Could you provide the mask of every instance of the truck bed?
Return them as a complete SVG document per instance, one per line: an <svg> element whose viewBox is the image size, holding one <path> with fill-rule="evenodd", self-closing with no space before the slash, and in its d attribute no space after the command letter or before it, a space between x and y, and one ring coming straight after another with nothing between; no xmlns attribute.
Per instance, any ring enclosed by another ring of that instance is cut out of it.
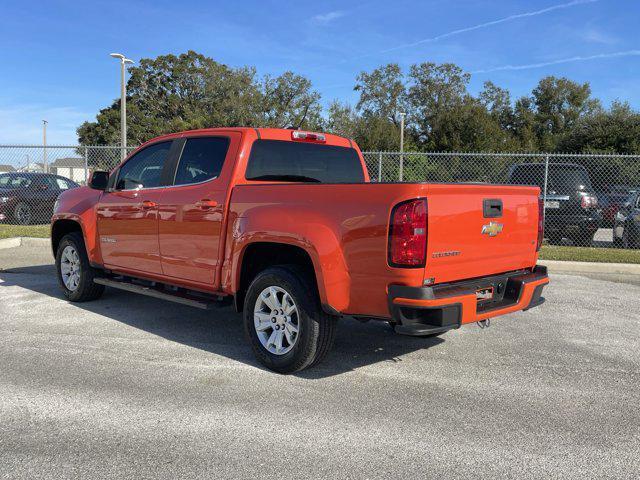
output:
<svg viewBox="0 0 640 480"><path fill-rule="evenodd" d="M273 239L320 250L315 252L324 266L326 284L341 287L329 289L335 292L349 292L339 297L327 291L331 307L342 313L355 315L364 313L384 317L390 314L385 296L371 296L372 291L387 291L390 284L421 286L426 280L433 285L529 268L536 264L536 243L539 190L533 187L475 184L448 184L414 183L380 184L371 183L342 184L277 183L269 184L236 185L231 196L227 247L225 263L230 262L246 242L259 240L267 242ZM393 207L403 201L416 198L426 198L428 211L427 258L425 268L397 268L389 266L387 259L390 215ZM483 203L486 199L501 200L502 210L500 217L484 218ZM501 231L493 235L482 233L483 225L502 224Z"/></svg>

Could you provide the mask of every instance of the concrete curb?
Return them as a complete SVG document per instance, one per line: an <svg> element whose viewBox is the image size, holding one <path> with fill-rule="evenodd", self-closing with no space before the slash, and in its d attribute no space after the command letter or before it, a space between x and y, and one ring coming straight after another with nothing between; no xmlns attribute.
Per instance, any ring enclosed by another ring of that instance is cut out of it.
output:
<svg viewBox="0 0 640 480"><path fill-rule="evenodd" d="M543 260L539 260L538 263L547 266L550 273L595 273L618 274L625 274L640 275L640 264L609 263L587 262L561 261Z"/></svg>
<svg viewBox="0 0 640 480"><path fill-rule="evenodd" d="M640 275L640 264L607 263L563 261L539 260L539 264L547 266L550 273L595 273ZM49 248L50 244L50 238L16 237L11 238L0 239L0 250L3 249L15 248L23 246L28 247L44 247Z"/></svg>
<svg viewBox="0 0 640 480"><path fill-rule="evenodd" d="M50 238L17 237L11 237L13 238L0 239L0 250L3 249L16 248L21 246L36 247L49 247L50 243Z"/></svg>

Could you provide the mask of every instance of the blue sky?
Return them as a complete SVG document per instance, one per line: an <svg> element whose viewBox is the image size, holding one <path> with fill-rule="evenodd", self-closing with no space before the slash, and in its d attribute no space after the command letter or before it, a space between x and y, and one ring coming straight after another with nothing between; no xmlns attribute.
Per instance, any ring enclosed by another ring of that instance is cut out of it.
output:
<svg viewBox="0 0 640 480"><path fill-rule="evenodd" d="M0 51L3 59L0 80L0 143L41 143L41 119L49 120L49 144L75 144L75 129L82 121L94 119L98 110L110 104L119 94L119 73L117 62L109 57L110 52L123 52L134 59L194 49L230 66L254 65L260 74L278 74L289 69L309 77L326 103L335 98L355 104L354 79L361 70L370 70L382 64L395 61L405 67L423 61L453 62L473 73L470 89L476 93L487 79L510 89L514 97L528 93L543 75L559 75L591 83L593 94L608 103L615 99L627 100L636 108L640 108L640 36L638 26L640 3L636 0L526 0L331 1L247 0L243 2L215 1L87 1L5 2L0 20Z"/></svg>

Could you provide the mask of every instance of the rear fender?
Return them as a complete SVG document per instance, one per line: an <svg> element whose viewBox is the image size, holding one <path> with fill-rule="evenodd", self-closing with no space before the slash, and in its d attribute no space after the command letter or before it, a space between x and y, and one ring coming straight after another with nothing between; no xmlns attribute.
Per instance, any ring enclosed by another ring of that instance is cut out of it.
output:
<svg viewBox="0 0 640 480"><path fill-rule="evenodd" d="M334 221L315 212L307 212L303 215L287 213L280 207L261 206L251 210L251 215L246 217L238 217L233 220L228 231L231 237L226 244L230 246L225 264L230 265L227 275L223 275L223 290L234 294L240 289L240 278L243 255L249 245L258 242L278 243L296 246L307 252L313 264L321 303L330 310L339 312L348 308L350 293L350 280L340 241L336 234L339 230Z"/></svg>

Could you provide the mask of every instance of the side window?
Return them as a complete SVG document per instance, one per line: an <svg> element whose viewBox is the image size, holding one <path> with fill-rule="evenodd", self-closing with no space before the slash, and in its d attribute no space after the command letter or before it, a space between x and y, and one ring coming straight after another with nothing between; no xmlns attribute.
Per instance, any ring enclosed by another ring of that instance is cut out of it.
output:
<svg viewBox="0 0 640 480"><path fill-rule="evenodd" d="M640 208L640 194L638 194L636 198L636 203L635 207L638 208Z"/></svg>
<svg viewBox="0 0 640 480"><path fill-rule="evenodd" d="M57 191L57 185L54 178L55 177L51 177L47 176L45 177L41 177L39 180L39 186L42 187L44 186L48 189L56 189Z"/></svg>
<svg viewBox="0 0 640 480"><path fill-rule="evenodd" d="M203 182L218 177L220 173L225 159L229 144L229 139L225 137L204 137L202 138L190 138L186 141L176 172L174 185L183 185Z"/></svg>
<svg viewBox="0 0 640 480"><path fill-rule="evenodd" d="M140 188L151 188L160 186L163 167L171 146L171 141L154 144L148 147L136 154L120 167L115 190L126 190Z"/></svg>
<svg viewBox="0 0 640 480"><path fill-rule="evenodd" d="M66 190L71 188L71 184L66 180L62 178L58 177L55 178L55 182L56 184L58 189L62 190Z"/></svg>

